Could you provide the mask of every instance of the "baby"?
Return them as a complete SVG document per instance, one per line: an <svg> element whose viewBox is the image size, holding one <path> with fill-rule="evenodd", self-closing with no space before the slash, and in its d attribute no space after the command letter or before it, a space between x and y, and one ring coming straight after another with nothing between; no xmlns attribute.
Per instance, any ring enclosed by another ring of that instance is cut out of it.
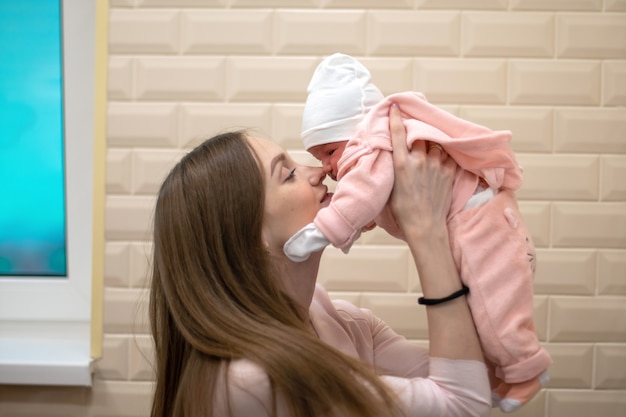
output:
<svg viewBox="0 0 626 417"><path fill-rule="evenodd" d="M322 163L326 172L338 182L330 205L320 210L313 222L295 234L284 246L285 253L293 262L305 261L311 254L331 244L347 253L362 231L378 225L397 238L403 238L387 204L394 182L388 114L392 103L397 104L403 117L409 148L416 141L424 141L447 152L458 164L448 222L450 243L462 281L470 290L468 301L492 375L493 403L505 412L515 411L534 397L547 382L551 358L538 342L533 323L533 285L536 251L518 208L514 192L522 183L522 172L510 147L511 134L507 131L495 131L459 118L429 103L422 94L413 92L398 93L385 97L372 82L369 71L355 59L343 54L332 54L318 66L310 82L303 116L302 139L306 149Z"/></svg>

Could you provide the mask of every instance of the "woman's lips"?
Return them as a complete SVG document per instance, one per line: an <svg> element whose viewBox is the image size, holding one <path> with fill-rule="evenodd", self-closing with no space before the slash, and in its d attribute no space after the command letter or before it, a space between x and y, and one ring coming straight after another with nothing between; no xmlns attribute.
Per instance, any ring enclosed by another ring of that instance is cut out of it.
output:
<svg viewBox="0 0 626 417"><path fill-rule="evenodd" d="M332 198L333 194L334 193L326 193L324 197L321 201L321 203L325 206L327 206L330 202Z"/></svg>

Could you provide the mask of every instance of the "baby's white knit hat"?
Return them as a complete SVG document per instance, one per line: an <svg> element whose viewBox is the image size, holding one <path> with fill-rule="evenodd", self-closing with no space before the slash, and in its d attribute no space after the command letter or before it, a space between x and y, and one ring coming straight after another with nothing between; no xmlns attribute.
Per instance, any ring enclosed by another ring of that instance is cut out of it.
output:
<svg viewBox="0 0 626 417"><path fill-rule="evenodd" d="M307 150L314 146L346 140L350 138L356 125L361 121L370 109L384 98L381 92L371 81L371 74L361 63L351 56L340 53L336 53L327 57L319 64L314 73L307 89L307 97L303 114L301 137L304 145Z"/></svg>

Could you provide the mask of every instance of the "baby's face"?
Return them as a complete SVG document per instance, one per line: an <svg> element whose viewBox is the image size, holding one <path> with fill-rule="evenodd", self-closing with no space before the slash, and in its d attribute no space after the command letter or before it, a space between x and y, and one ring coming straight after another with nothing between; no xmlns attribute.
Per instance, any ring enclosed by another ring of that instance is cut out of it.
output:
<svg viewBox="0 0 626 417"><path fill-rule="evenodd" d="M317 145L310 148L309 151L314 157L321 161L324 172L336 181L338 171L337 164L341 157L345 148L347 141L341 141L321 145Z"/></svg>

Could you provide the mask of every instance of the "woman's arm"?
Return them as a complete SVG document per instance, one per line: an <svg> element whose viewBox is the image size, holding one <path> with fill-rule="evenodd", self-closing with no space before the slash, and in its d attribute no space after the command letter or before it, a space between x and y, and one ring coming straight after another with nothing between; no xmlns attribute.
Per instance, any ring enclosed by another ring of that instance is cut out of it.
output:
<svg viewBox="0 0 626 417"><path fill-rule="evenodd" d="M423 141L417 141L411 150L407 150L406 133L398 107L393 104L390 111L390 125L392 134L395 180L391 198L391 208L401 228L413 256L419 275L424 297L434 299L445 297L461 289L462 284L450 250L446 219L450 207L452 185L457 164L438 148L427 149ZM426 307L428 320L430 355L434 357L483 361L483 356L469 308L465 297L460 297L450 301Z"/></svg>

